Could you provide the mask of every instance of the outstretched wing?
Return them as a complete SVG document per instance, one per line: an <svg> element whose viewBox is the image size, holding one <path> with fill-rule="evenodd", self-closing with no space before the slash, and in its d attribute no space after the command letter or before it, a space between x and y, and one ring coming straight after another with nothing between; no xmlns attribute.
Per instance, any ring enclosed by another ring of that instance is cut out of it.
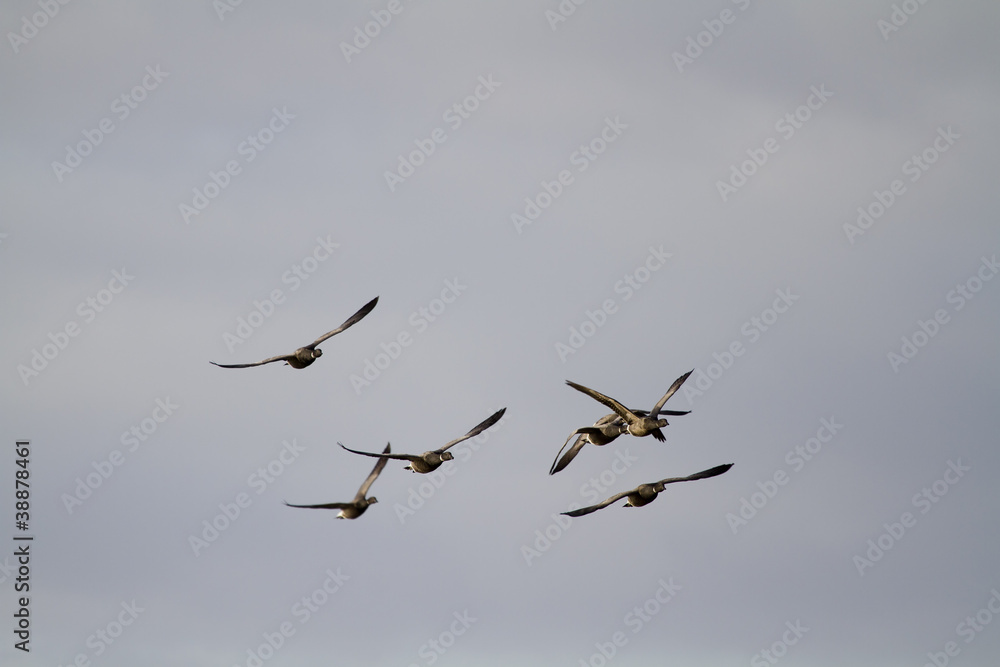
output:
<svg viewBox="0 0 1000 667"><path fill-rule="evenodd" d="M581 392L586 394L610 408L627 423L632 423L636 420L636 416L632 411L616 400L584 386L567 380L566 384Z"/></svg>
<svg viewBox="0 0 1000 667"><path fill-rule="evenodd" d="M652 409L651 413L655 414L659 412L665 403L680 387L693 372L693 368L692 371L687 372L676 380L661 399L656 404Z"/></svg>
<svg viewBox="0 0 1000 667"><path fill-rule="evenodd" d="M354 507L354 503L331 503L321 504L301 505L284 502L285 505L289 507L300 508L325 509L337 509L342 510L350 507Z"/></svg>
<svg viewBox="0 0 1000 667"><path fill-rule="evenodd" d="M720 475L728 471L734 464L731 463L718 466L684 477L669 478L661 480L655 484L657 492L662 490L663 485L676 482L691 481L708 478Z"/></svg>
<svg viewBox="0 0 1000 667"><path fill-rule="evenodd" d="M228 365L224 364L220 364L210 361L211 364L224 368L241 368L254 367L278 361L288 361L295 358L295 354L287 354L269 358L258 362L245 364L232 364Z"/></svg>
<svg viewBox="0 0 1000 667"><path fill-rule="evenodd" d="M502 418L505 412L506 408L502 408L474 427L467 433L461 437L450 442L435 451L439 454L445 451L451 447L463 441L476 436L493 425Z"/></svg>
<svg viewBox="0 0 1000 667"><path fill-rule="evenodd" d="M676 482L690 481L712 477L723 474L731 468L734 464L725 464L684 477L668 478L655 483L654 488L658 493L663 490L663 485ZM582 516L604 508L625 497L639 490L637 488L617 494L598 504L583 508L561 513L572 517Z"/></svg>
<svg viewBox="0 0 1000 667"><path fill-rule="evenodd" d="M419 456L406 454L389 454L388 449L381 453L374 453L354 450L338 443L342 448L352 453L380 459L390 459L411 461L419 459L421 458Z"/></svg>
<svg viewBox="0 0 1000 667"><path fill-rule="evenodd" d="M376 297L366 304L339 327L322 335L312 343L305 348L313 350L321 343L327 339L337 334L342 332L355 324L362 319L376 306L379 297Z"/></svg>
<svg viewBox="0 0 1000 667"><path fill-rule="evenodd" d="M603 426L608 424L619 423L621 422L621 418L615 413L611 413L602 417L595 422L594 426Z"/></svg>
<svg viewBox="0 0 1000 667"><path fill-rule="evenodd" d="M601 429L594 427L584 427L576 430L571 433L559 451L550 469L549 474L552 475L560 471L569 465L583 447L588 441L587 435L594 433L599 433ZM564 455L563 451L574 435L578 435L577 439Z"/></svg>
<svg viewBox="0 0 1000 667"><path fill-rule="evenodd" d="M621 419L617 414L612 413L602 418L595 423L595 426L611 423L622 423ZM692 411L684 411L666 410L662 409L658 411L656 416L666 415L667 416L681 416L689 414ZM641 417L649 416L649 412L645 410L630 409L636 416Z"/></svg>
<svg viewBox="0 0 1000 667"><path fill-rule="evenodd" d="M638 489L634 489L616 494L602 502L594 505L570 511L564 512L562 514L573 517L579 517L597 511L606 507L636 491Z"/></svg>
<svg viewBox="0 0 1000 667"><path fill-rule="evenodd" d="M389 457L381 456L371 472L360 487L354 501L362 500L365 498L369 489L386 465ZM391 446L388 442L386 447L383 451L383 454L389 454L391 450Z"/></svg>

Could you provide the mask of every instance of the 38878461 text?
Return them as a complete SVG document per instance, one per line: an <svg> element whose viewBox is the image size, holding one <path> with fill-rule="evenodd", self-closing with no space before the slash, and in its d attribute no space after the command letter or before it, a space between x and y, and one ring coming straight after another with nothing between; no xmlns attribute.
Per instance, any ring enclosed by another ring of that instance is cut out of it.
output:
<svg viewBox="0 0 1000 667"><path fill-rule="evenodd" d="M30 486L29 481L30 441L20 440L15 442L15 494L15 527L23 533L12 537L15 543L14 554L17 564L17 574L14 585L15 592L21 594L16 600L16 610L13 614L14 622L13 633L17 639L13 645L16 649L28 652L30 639L30 599L27 595L30 591L30 548L33 537L24 534L29 528L30 512Z"/></svg>

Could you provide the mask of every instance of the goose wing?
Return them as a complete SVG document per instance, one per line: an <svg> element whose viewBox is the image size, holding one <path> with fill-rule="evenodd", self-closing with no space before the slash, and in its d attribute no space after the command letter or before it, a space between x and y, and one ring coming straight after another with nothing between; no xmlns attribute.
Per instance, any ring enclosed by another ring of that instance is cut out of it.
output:
<svg viewBox="0 0 1000 667"><path fill-rule="evenodd" d="M451 447L463 441L476 436L493 425L502 418L505 412L506 408L502 408L474 427L467 433L461 437L450 442L435 451L439 454L445 451Z"/></svg>
<svg viewBox="0 0 1000 667"><path fill-rule="evenodd" d="M668 478L661 480L654 485L658 493L662 490L664 485L670 483L691 481L708 478L720 475L728 471L734 464L731 463L718 466L683 477Z"/></svg>
<svg viewBox="0 0 1000 667"><path fill-rule="evenodd" d="M676 380L674 382L664 395L651 410L651 414L658 414L665 403L680 387L693 372L693 368L692 371L687 372Z"/></svg>
<svg viewBox="0 0 1000 667"><path fill-rule="evenodd" d="M633 489L628 491L622 492L614 495L602 502L594 505L570 511L564 512L562 514L573 517L577 517L592 513L608 506L621 499L626 497L630 494L635 492L639 489Z"/></svg>
<svg viewBox="0 0 1000 667"><path fill-rule="evenodd" d="M691 411L682 411L668 410L660 409L656 414L656 416L662 415L673 416L681 416L685 415L690 414ZM634 413L639 416L648 416L651 414L644 410L633 410Z"/></svg>
<svg viewBox="0 0 1000 667"><path fill-rule="evenodd" d="M594 423L594 426L602 426L615 423L621 421L621 418L615 413L611 413L602 417ZM641 414L637 411L632 411L637 415Z"/></svg>
<svg viewBox="0 0 1000 667"><path fill-rule="evenodd" d="M366 316L376 306L379 296L375 298L363 306L362 308L349 318L339 327L322 335L305 348L311 350L316 348L320 343L337 334L342 332L355 324Z"/></svg>
<svg viewBox="0 0 1000 667"><path fill-rule="evenodd" d="M356 501L364 499L373 483L387 464L388 460L387 456L381 456L370 473L362 484L355 498ZM391 446L388 442L386 447L383 451L383 454L389 454L391 450Z"/></svg>
<svg viewBox="0 0 1000 667"><path fill-rule="evenodd" d="M389 459L411 461L422 458L420 456L407 454L392 454L388 453L388 449L381 453L374 453L351 449L339 443L337 444L349 452L370 457L382 459Z"/></svg>
<svg viewBox="0 0 1000 667"><path fill-rule="evenodd" d="M300 508L325 509L337 509L342 510L350 507L354 507L354 503L335 503L317 504L301 505L284 502L285 505L289 507Z"/></svg>
<svg viewBox="0 0 1000 667"><path fill-rule="evenodd" d="M636 421L637 417L632 411L616 400L589 388L567 380L566 384L583 393L584 393L605 405L614 411L617 415L630 424Z"/></svg>
<svg viewBox="0 0 1000 667"><path fill-rule="evenodd" d="M617 415L612 413L595 422L595 426L611 423L621 423L621 418ZM669 416L681 416L689 414L692 411L686 411L664 410L662 409L658 411L656 416L664 415ZM630 409L634 414L641 418L650 415L649 411L643 410L638 410Z"/></svg>
<svg viewBox="0 0 1000 667"><path fill-rule="evenodd" d="M295 353L272 357L258 362L243 364L220 364L210 361L211 364L224 368L242 368L253 367L279 361L288 361L295 358Z"/></svg>
<svg viewBox="0 0 1000 667"><path fill-rule="evenodd" d="M585 427L576 430L571 433L559 451L550 469L549 474L552 475L564 469L576 456L583 447L588 441L586 435L600 430L594 427ZM563 451L574 435L578 435L577 439L564 455Z"/></svg>

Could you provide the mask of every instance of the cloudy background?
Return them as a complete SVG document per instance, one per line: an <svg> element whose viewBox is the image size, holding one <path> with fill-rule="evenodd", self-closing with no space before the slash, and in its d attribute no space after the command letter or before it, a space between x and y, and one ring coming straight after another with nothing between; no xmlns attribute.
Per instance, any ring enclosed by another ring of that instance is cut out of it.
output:
<svg viewBox="0 0 1000 667"><path fill-rule="evenodd" d="M893 3L612 2L539 2L467 3L450 1L337 3L50 3L16 0L3 7L0 255L3 325L2 442L1 661L21 665L282 665L603 665L676 665L924 665L932 655L960 666L987 665L1000 651L997 509L1000 282L993 279L1000 242L996 217L998 7L988 2L918 3ZM698 369L667 407L693 411L671 421L665 444L625 436L605 448L588 447L556 477L546 473L566 435L608 411L563 383L574 379L641 409L651 406L677 376ZM356 522L282 505L350 500L373 463L335 445L419 453L458 436L502 406L507 416L432 480L391 461L370 492L381 501ZM13 649L16 439L31 440L31 654ZM672 487L642 510L609 509L568 522L557 514L640 484L729 462L736 466L722 478ZM310 368L216 369L291 351L340 323L377 294L380 304L364 321L321 346L326 355ZM438 131L435 150L401 182L385 176ZM241 317L260 325L234 344ZM858 227L859 206L881 215Z"/></svg>

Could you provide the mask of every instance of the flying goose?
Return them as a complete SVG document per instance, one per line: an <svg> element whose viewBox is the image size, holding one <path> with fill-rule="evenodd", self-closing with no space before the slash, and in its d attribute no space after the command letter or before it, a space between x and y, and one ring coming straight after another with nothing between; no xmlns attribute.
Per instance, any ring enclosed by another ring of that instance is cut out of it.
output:
<svg viewBox="0 0 1000 667"><path fill-rule="evenodd" d="M651 503L664 488L665 484L703 479L720 475L728 471L734 465L732 463L722 465L684 477L669 478L647 484L642 484L634 489L616 494L602 502L594 505L561 513L571 517L579 517L602 509L627 496L628 500L623 507L640 507Z"/></svg>
<svg viewBox="0 0 1000 667"><path fill-rule="evenodd" d="M329 338L347 329L362 319L374 308L378 301L378 297L375 297L347 320L339 327L324 334L307 346L301 347L289 354L272 357L258 362L245 364L220 364L209 361L214 365L225 368L244 368L258 366L273 362L282 361L294 368L299 369L307 367L322 355L322 351L316 347Z"/></svg>
<svg viewBox="0 0 1000 667"><path fill-rule="evenodd" d="M344 503L333 503L306 505L289 504L285 502L286 506L297 508L330 509L340 510L336 518L341 519L354 519L362 515L369 506L378 502L375 496L365 498L368 490L387 464L387 458L382 455L359 489L353 501ZM392 446L388 443L383 454L389 454Z"/></svg>
<svg viewBox="0 0 1000 667"><path fill-rule="evenodd" d="M450 442L438 449L425 452L420 455L400 454L382 455L350 449L341 444L340 446L350 452L371 457L388 458L408 461L409 465L403 467L416 473L428 473L438 468L445 461L453 460L454 456L451 452L446 451L451 447L461 442L477 435L497 422L504 415L506 408L502 408L476 426L463 436Z"/></svg>
<svg viewBox="0 0 1000 667"><path fill-rule="evenodd" d="M579 384L566 380L568 385L590 396L613 410L624 421L624 431L634 436L641 437L651 434L657 441L666 441L660 429L668 424L667 419L657 419L649 415L658 416L664 404L680 387L691 374L693 370L678 378L648 414L640 414L629 409L616 400Z"/></svg>
<svg viewBox="0 0 1000 667"><path fill-rule="evenodd" d="M617 414L612 413L601 418L591 427L581 427L571 433L558 453L550 469L549 475L554 474L565 468L576 456L586 443L590 442L596 446L603 446L613 441L622 434L627 432L626 426ZM659 410L658 415L664 415L677 416L689 414L690 411ZM578 438L564 455L564 450L575 434ZM631 410L640 417L648 415L647 411L637 410Z"/></svg>

